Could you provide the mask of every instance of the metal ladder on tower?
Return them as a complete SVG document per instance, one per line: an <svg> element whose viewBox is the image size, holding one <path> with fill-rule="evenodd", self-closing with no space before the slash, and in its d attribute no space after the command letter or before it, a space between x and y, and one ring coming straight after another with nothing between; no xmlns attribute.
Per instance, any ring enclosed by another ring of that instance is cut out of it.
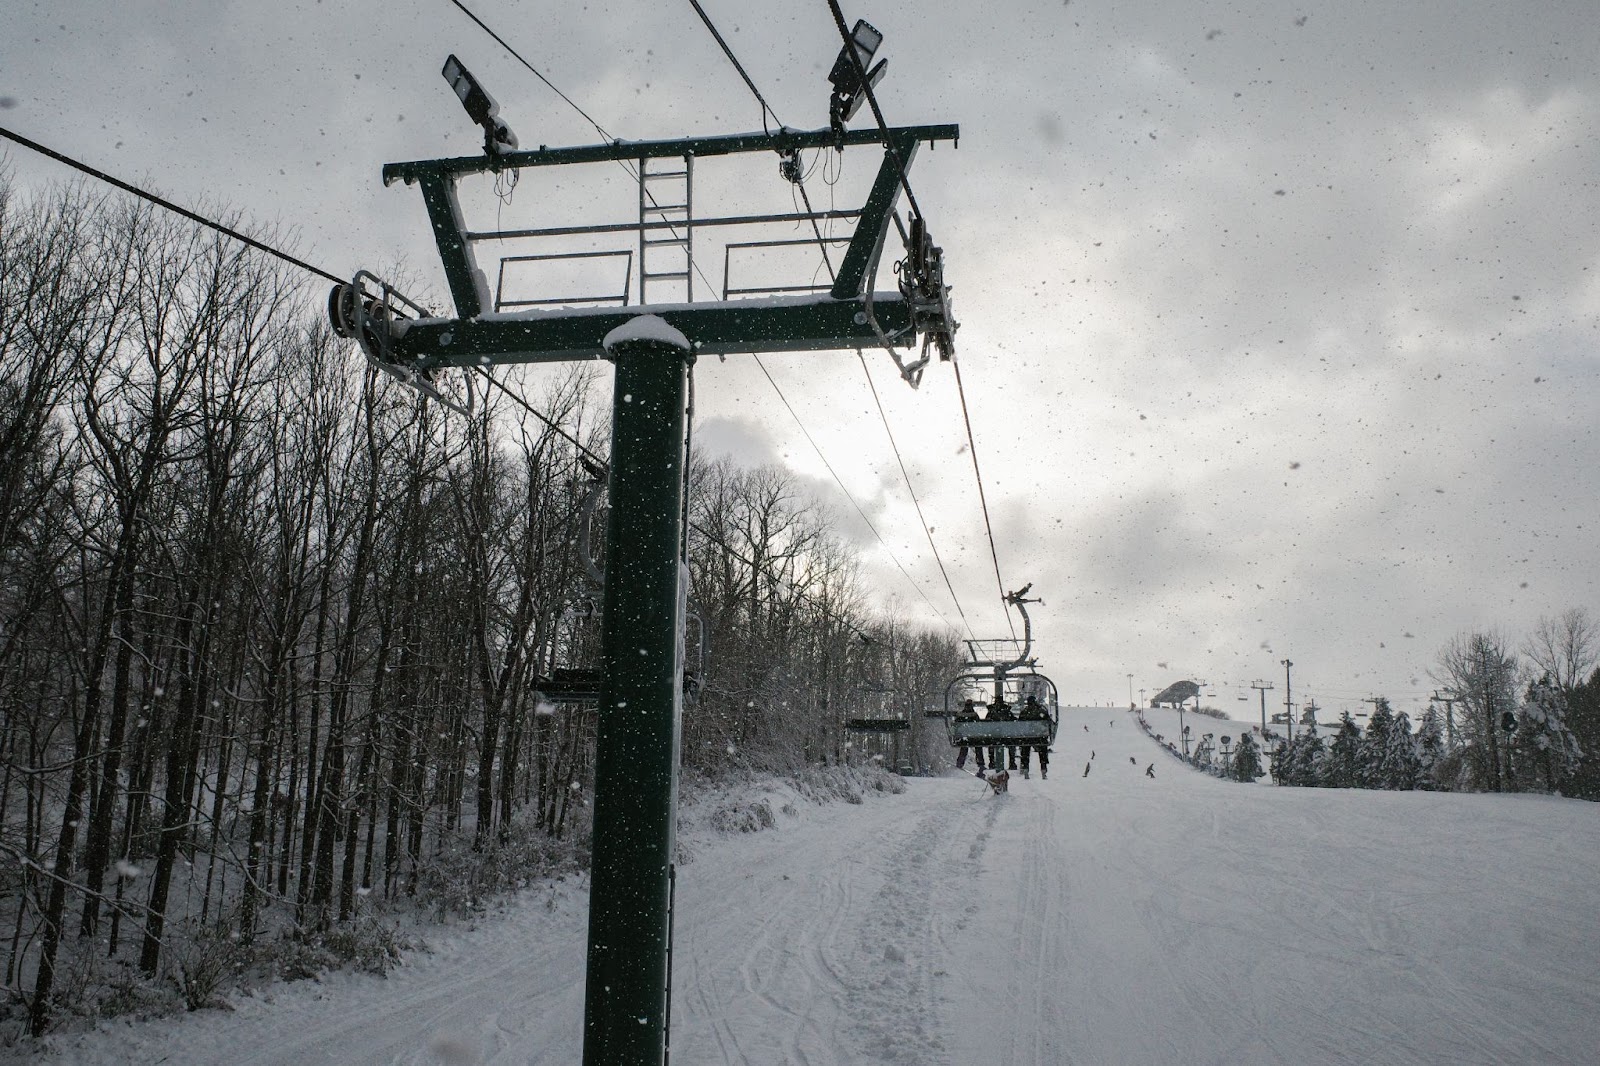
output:
<svg viewBox="0 0 1600 1066"><path fill-rule="evenodd" d="M682 303L693 302L692 262L692 235L693 231L692 192L693 156L681 156L682 169L651 171L650 163L676 163L675 158L666 160L645 158L639 160L639 291L641 304L651 304L649 287L652 282L681 283ZM652 253L656 257L671 256L670 269L652 270Z"/></svg>

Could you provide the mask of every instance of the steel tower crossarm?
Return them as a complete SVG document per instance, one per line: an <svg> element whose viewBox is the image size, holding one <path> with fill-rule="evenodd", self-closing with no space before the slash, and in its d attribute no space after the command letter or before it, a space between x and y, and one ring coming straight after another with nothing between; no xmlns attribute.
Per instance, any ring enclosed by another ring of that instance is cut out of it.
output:
<svg viewBox="0 0 1600 1066"><path fill-rule="evenodd" d="M840 138L830 130L791 130L672 140L632 141L387 164L382 170L385 184L401 181L420 185L456 314L453 318L428 319L399 326L388 340L393 357L421 368L507 362L561 361L604 357L603 336L638 310L581 308L497 314L484 312L490 305L486 283L473 255L473 241L493 234L470 232L463 219L455 184L461 176L529 167L662 158L706 157L857 145L883 144L885 154L830 291L823 297L727 301L647 308L695 340L697 354L848 349L885 344L908 348L916 344L914 313L900 293L869 293L903 177L920 144L958 140L959 126L944 124L847 131Z"/></svg>
<svg viewBox="0 0 1600 1066"><path fill-rule="evenodd" d="M632 141L620 140L598 145L538 149L505 153L385 164L382 174L385 185L398 181L410 183L432 175L451 176L526 167L651 158L681 157L687 154L702 157L757 152L773 152L831 147L838 143L848 146L910 142L957 141L960 132L958 124L938 124L906 127L890 127L887 135L877 127L846 131L839 142L830 129L804 131L785 128L769 133L748 133L695 138Z"/></svg>
<svg viewBox="0 0 1600 1066"><path fill-rule="evenodd" d="M505 363L550 362L606 358L603 340L612 329L645 312L654 314L694 340L696 355L838 350L876 346L881 342L868 321L865 300L837 300L821 294L699 304L657 305L646 308L587 308L483 314L473 319L425 319L397 323L391 346L397 358L421 368L472 366ZM898 346L909 347L914 343L911 310L899 292L875 294L871 309L880 329Z"/></svg>

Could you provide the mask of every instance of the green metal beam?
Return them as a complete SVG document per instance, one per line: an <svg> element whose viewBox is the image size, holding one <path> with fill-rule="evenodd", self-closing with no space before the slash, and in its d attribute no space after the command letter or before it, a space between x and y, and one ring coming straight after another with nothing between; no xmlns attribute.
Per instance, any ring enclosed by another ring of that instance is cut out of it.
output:
<svg viewBox="0 0 1600 1066"><path fill-rule="evenodd" d="M431 174L422 178L422 191L446 277L458 315L465 319L475 318L483 309L484 294L479 291L477 280L478 273L469 245L463 234L464 226L455 191L455 178L447 174Z"/></svg>
<svg viewBox="0 0 1600 1066"><path fill-rule="evenodd" d="M868 269L876 262L890 219L890 213L900 191L900 178L903 170L909 169L919 143L915 137L897 136L890 142L893 150L887 150L831 290L834 299L848 299L861 294L864 284L870 285L873 279L865 277Z"/></svg>
<svg viewBox="0 0 1600 1066"><path fill-rule="evenodd" d="M784 128L770 133L754 133L655 141L617 141L607 144L522 151L498 154L385 164L382 174L385 185L401 180L409 183L433 176L476 173L526 167L695 155L699 157L755 152L795 150L834 146L837 142L832 129L801 131ZM846 131L843 136L844 145L882 144L893 138L910 137L914 142L958 141L960 127L954 123L922 126L890 128L887 135L877 127Z"/></svg>
<svg viewBox="0 0 1600 1066"><path fill-rule="evenodd" d="M398 361L421 368L478 366L494 363L549 362L605 358L604 338L611 330L643 313L655 314L695 341L697 355L717 354L841 350L878 346L880 340L869 324L864 300L834 300L824 294L772 300L630 308L590 308L483 315L476 319L425 319L404 323L391 348ZM880 328L903 346L914 344L909 307L897 291L876 295L871 308Z"/></svg>

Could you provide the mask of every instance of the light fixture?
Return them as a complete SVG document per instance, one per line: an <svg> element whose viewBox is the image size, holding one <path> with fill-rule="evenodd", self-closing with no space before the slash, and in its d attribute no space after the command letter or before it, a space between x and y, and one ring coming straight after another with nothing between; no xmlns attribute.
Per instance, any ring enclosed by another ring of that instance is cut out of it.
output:
<svg viewBox="0 0 1600 1066"><path fill-rule="evenodd" d="M517 137L499 116L499 106L493 98L454 55L450 54L441 72L473 121L485 131L485 150L491 155L518 148Z"/></svg>
<svg viewBox="0 0 1600 1066"><path fill-rule="evenodd" d="M866 89L876 85L885 72L887 60L883 60L872 66L872 60L883 39L883 35L864 20L858 20L851 34L851 45L843 46L829 74L829 80L834 90L830 102L830 121L836 133L842 133L844 124L854 117L866 95Z"/></svg>

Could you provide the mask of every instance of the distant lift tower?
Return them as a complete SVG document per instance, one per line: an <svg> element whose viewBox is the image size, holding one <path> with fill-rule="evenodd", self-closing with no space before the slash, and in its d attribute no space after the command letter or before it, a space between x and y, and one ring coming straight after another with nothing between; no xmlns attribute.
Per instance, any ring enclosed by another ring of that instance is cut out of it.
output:
<svg viewBox="0 0 1600 1066"><path fill-rule="evenodd" d="M679 548L684 531L686 384L689 368L701 355L884 348L914 386L933 351L949 359L955 331L940 253L917 213L903 225L895 209L906 172L920 145L957 140L956 125L846 130L838 113L833 128L521 150L492 99L453 56L444 73L486 139L481 156L388 164L382 180L420 186L454 305L454 314L434 314L365 270L330 293L329 310L336 333L355 340L372 364L419 391L468 413L474 409L469 383L493 364L607 359L615 365L597 747L591 909L582 1061L587 1066L637 1066L663 1062L667 1040L674 835L682 692L684 585ZM514 230L468 228L456 188L461 179L489 174L505 185L524 171L576 164L628 165L640 188L638 221ZM757 152L778 156L780 203L793 208L790 188L802 178L799 152L879 145L884 157L860 209L696 217L690 186L708 160ZM706 233L814 224L819 239L727 242L725 254L809 243L822 259L804 271L811 284L735 287L725 264L722 299L695 303L696 251ZM521 298L507 289L507 270L533 264L577 275L596 260L628 262L628 282L608 297ZM517 257L502 250L519 242L576 238L624 245ZM872 291L892 221L905 245L894 291ZM500 258L493 292L478 257L484 250ZM638 254L638 302L631 300L634 251ZM651 303L658 286L676 302ZM842 255L828 258L828 243L843 244ZM848 239L831 231L854 220ZM900 358L921 343L921 358Z"/></svg>

